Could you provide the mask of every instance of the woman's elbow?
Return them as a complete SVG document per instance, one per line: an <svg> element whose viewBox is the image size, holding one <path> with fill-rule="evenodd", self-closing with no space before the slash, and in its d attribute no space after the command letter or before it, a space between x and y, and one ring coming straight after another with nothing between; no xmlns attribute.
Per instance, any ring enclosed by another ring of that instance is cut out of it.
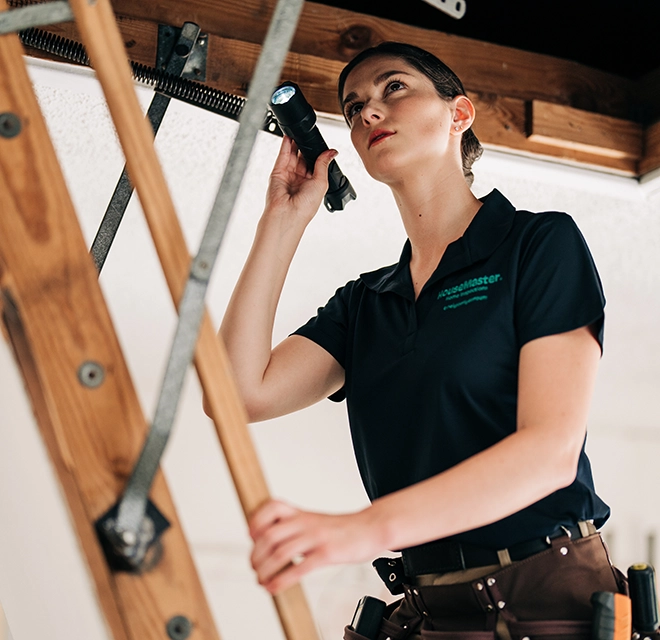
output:
<svg viewBox="0 0 660 640"><path fill-rule="evenodd" d="M255 423L267 419L267 416L262 403L257 402L253 399L249 400L241 396L240 401L245 409L246 419L248 423ZM205 392L203 395L203 410L206 415L213 420L214 418L211 402Z"/></svg>
<svg viewBox="0 0 660 640"><path fill-rule="evenodd" d="M561 452L558 460L555 466L555 480L557 484L556 489L557 490L570 486L575 480L577 476L579 460L580 459L581 447L576 450L574 448Z"/></svg>

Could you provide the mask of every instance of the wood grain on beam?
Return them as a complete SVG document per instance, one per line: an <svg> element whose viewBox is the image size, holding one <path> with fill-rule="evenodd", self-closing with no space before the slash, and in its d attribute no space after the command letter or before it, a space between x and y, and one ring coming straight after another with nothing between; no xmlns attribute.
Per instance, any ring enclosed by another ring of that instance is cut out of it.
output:
<svg viewBox="0 0 660 640"><path fill-rule="evenodd" d="M597 147L596 152L564 145L558 145L553 138L547 142L531 139L528 135L527 121L529 103L523 100L484 94L468 93L476 108L476 117L473 128L480 141L487 147L534 157L538 157L571 165L596 168L624 176L635 176L637 171L637 158L621 157L617 155L603 155Z"/></svg>
<svg viewBox="0 0 660 640"><path fill-rule="evenodd" d="M554 146L615 158L624 158L638 161L642 154L642 128L639 124L598 114L590 113L569 107L534 100L529 104L527 123L528 136L531 141Z"/></svg>
<svg viewBox="0 0 660 640"><path fill-rule="evenodd" d="M0 247L4 316L47 448L57 473L110 631L117 640L162 640L166 621L176 615L187 615L195 625L191 639L217 639L211 616L166 483L159 472L150 496L173 526L162 537L166 551L156 568L139 576L110 572L93 529L95 521L117 500L142 446L147 426L98 282L97 273L86 246L58 161L29 79L17 36L0 36L0 113L16 114L22 126L16 137L0 136ZM77 377L81 364L92 361L100 364L106 372L102 384L95 388L85 387Z"/></svg>
<svg viewBox="0 0 660 640"><path fill-rule="evenodd" d="M656 169L660 168L660 120L646 129L644 133L644 156L639 167L639 174L644 175Z"/></svg>
<svg viewBox="0 0 660 640"><path fill-rule="evenodd" d="M628 117L628 107L634 82L569 61L406 25L393 21L306 1L291 50L295 52L344 63L361 50L384 40L395 40L413 43L433 52L446 62L462 79L467 90L499 94L528 100L539 99L618 117ZM178 0L160 0L156 2L135 2L131 0L112 0L117 15L176 25L193 20L206 32L255 44L262 41L276 0L193 0L183 3Z"/></svg>

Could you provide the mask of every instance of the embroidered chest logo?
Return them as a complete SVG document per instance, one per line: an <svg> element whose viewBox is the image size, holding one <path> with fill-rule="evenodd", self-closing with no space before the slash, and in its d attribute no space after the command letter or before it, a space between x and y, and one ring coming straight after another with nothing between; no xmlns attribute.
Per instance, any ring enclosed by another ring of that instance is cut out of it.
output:
<svg viewBox="0 0 660 640"><path fill-rule="evenodd" d="M438 294L437 299L445 302L443 310L451 310L476 302L481 302L487 300L489 288L493 285L502 281L501 274L498 273L469 279L455 286L441 290Z"/></svg>

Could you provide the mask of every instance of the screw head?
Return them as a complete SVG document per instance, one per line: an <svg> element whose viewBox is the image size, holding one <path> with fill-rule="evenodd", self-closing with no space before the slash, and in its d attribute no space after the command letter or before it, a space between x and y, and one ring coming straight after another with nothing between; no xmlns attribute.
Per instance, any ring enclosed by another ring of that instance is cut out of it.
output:
<svg viewBox="0 0 660 640"><path fill-rule="evenodd" d="M105 371L102 365L93 361L86 361L78 368L78 378L83 385L89 388L97 388L103 383L105 375Z"/></svg>
<svg viewBox="0 0 660 640"><path fill-rule="evenodd" d="M171 640L186 640L191 634L193 626L191 621L187 617L179 615L172 618L167 622L166 629L168 636Z"/></svg>
<svg viewBox="0 0 660 640"><path fill-rule="evenodd" d="M13 113L9 112L0 113L0 136L7 138L15 138L20 132L22 127L20 119Z"/></svg>

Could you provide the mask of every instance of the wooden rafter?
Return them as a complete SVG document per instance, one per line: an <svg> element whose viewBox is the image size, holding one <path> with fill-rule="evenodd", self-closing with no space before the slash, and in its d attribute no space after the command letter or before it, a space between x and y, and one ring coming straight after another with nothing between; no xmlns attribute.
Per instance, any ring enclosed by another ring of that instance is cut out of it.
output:
<svg viewBox="0 0 660 640"><path fill-rule="evenodd" d="M297 82L316 111L339 116L336 94L336 77L346 62L361 49L386 39L413 42L437 54L463 78L469 95L479 106L474 130L485 145L570 163L585 165L628 176L638 176L660 166L654 135L646 135L641 122L652 122L660 116L660 73L650 75L637 82L606 73L573 62L416 27L307 1L281 78ZM158 23L179 26L186 21L196 22L208 35L207 85L244 97L275 0L194 0L184 3L168 0L135 3L131 0L112 0L119 26L132 61L154 66ZM77 35L69 24L51 29L65 37L76 39ZM542 112L543 134L537 130Z"/></svg>

